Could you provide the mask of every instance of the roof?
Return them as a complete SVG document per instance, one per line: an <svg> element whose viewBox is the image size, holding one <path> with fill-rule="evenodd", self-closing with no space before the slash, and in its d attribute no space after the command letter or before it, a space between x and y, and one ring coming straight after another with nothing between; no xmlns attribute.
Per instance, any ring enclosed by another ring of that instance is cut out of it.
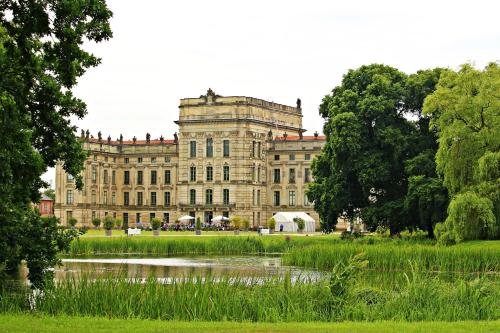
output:
<svg viewBox="0 0 500 333"><path fill-rule="evenodd" d="M91 143L101 143L108 144L107 139L102 139L100 142L98 139L94 138L90 138L85 140ZM149 143L149 145L157 145L162 144L162 142L158 139L151 139ZM133 145L135 141L131 140L124 140L121 144L126 145ZM136 140L135 144L138 145L144 145L148 144L146 140ZM171 140L163 140L163 145L164 144L174 144L176 140L169 139ZM120 141L112 140L108 143L114 145L120 145Z"/></svg>
<svg viewBox="0 0 500 333"><path fill-rule="evenodd" d="M287 136L286 138L284 137L275 137L274 140L277 141L326 141L326 136L322 135L316 137L314 136L303 136L301 139L300 136Z"/></svg>
<svg viewBox="0 0 500 333"><path fill-rule="evenodd" d="M277 212L273 217L277 223L286 222L293 222L293 219L297 217L304 219L305 222L314 222L314 219L306 213L304 212Z"/></svg>
<svg viewBox="0 0 500 333"><path fill-rule="evenodd" d="M42 194L41 197L41 201L53 201L53 199L49 197L45 194Z"/></svg>

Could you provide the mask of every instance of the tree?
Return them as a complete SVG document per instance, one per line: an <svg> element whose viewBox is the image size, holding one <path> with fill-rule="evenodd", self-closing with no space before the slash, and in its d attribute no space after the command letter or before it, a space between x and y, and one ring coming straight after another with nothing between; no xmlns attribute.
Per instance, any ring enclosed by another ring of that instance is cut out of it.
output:
<svg viewBox="0 0 500 333"><path fill-rule="evenodd" d="M73 228L75 227L78 222L76 218L72 217L68 219L68 224Z"/></svg>
<svg viewBox="0 0 500 333"><path fill-rule="evenodd" d="M55 201L56 196L55 191L54 189L50 188L43 191L44 196L45 195L54 201Z"/></svg>
<svg viewBox="0 0 500 333"><path fill-rule="evenodd" d="M101 223L101 219L96 217L97 218L93 218L92 221L92 223L96 229L99 228L99 227Z"/></svg>
<svg viewBox="0 0 500 333"><path fill-rule="evenodd" d="M482 238L500 238L500 95L500 65L492 62L483 71L475 69L471 64L464 64L458 72L448 71L441 76L436 91L427 97L424 104L424 113L432 116L431 126L437 131L439 146L436 157L437 172L443 177L445 185L452 197L448 211L448 217L440 229L440 234L457 242L464 240Z"/></svg>
<svg viewBox="0 0 500 333"><path fill-rule="evenodd" d="M8 0L0 2L0 143L0 223L0 268L13 269L22 260L26 260L33 288L43 288L45 279L52 274L48 268L59 262L55 255L57 251L65 247L69 238L76 235L74 231L63 231L51 220L43 220L33 214L30 203L40 201L39 189L48 186L40 178L48 167L53 167L57 161L61 161L65 170L75 177L78 188L82 186L81 172L86 155L71 123L71 117L83 117L86 112L85 103L72 95L72 89L80 76L84 74L87 68L97 66L99 59L82 49L83 40L98 42L111 38L109 22L111 15L104 0L87 0L77 1L45 0L21 1ZM36 243L36 252L32 250Z"/></svg>
<svg viewBox="0 0 500 333"><path fill-rule="evenodd" d="M112 230L115 225L115 221L113 217L110 215L106 215L103 222L103 226L105 230Z"/></svg>

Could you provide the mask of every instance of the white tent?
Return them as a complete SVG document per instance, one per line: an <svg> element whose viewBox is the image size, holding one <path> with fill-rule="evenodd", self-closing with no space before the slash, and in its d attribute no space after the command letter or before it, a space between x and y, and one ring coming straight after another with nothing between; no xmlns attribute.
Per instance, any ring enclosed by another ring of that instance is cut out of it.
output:
<svg viewBox="0 0 500 333"><path fill-rule="evenodd" d="M304 212L277 212L273 217L276 222L275 231L279 231L281 226L283 226L283 231L288 232L294 232L298 231L297 224L292 220L297 217L301 218L305 221L305 225L304 232L315 232L315 220L310 216Z"/></svg>
<svg viewBox="0 0 500 333"><path fill-rule="evenodd" d="M189 222L190 220L194 220L195 218L191 216L187 215L183 216L178 219L178 221L183 222Z"/></svg>

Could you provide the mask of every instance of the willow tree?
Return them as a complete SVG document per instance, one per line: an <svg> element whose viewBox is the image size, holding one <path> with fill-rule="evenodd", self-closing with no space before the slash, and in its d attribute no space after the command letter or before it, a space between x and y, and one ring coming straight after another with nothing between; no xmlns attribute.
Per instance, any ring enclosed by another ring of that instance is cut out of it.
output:
<svg viewBox="0 0 500 333"><path fill-rule="evenodd" d="M109 39L112 35L109 24L111 14L104 0L82 0L78 1L46 0L20 1L7 0L0 2L0 223L0 272L16 267L21 260L26 260L29 270L29 277L34 287L43 287L48 268L58 263L57 252L66 247L74 236L73 232L64 232L58 225L56 219L42 219L31 207L31 203L40 200L39 190L46 185L40 178L48 167L53 167L58 160L62 161L66 171L75 177L78 188L82 186L81 173L86 156L78 139L71 121L72 117L82 118L86 113L86 104L72 94L78 78L90 67L98 66L100 59L82 49L84 41L100 42Z"/></svg>
<svg viewBox="0 0 500 333"><path fill-rule="evenodd" d="M483 238L496 238L500 236L500 117L500 66L496 63L491 63L483 70L476 69L470 64L464 64L458 72L448 71L441 76L436 91L425 99L424 113L433 116L432 126L437 130L439 146L436 158L437 171L441 175L452 198L448 211L449 215L440 231L442 237L456 241Z"/></svg>

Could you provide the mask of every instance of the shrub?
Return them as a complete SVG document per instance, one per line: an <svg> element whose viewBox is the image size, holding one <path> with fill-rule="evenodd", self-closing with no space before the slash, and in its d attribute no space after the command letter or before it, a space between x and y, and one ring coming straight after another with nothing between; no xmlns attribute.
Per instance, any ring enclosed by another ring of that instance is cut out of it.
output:
<svg viewBox="0 0 500 333"><path fill-rule="evenodd" d="M123 223L122 219L118 218L115 218L115 226L119 229L120 229Z"/></svg>
<svg viewBox="0 0 500 333"><path fill-rule="evenodd" d="M276 225L276 222L274 218L272 216L268 221L268 228L274 230Z"/></svg>
<svg viewBox="0 0 500 333"><path fill-rule="evenodd" d="M151 219L151 225L153 230L158 230L161 226L161 221L160 219L155 217L156 218Z"/></svg>
<svg viewBox="0 0 500 333"><path fill-rule="evenodd" d="M362 232L357 231L351 232L346 230L341 233L340 238L343 240L347 240L351 241L355 239L361 238L364 236L360 233Z"/></svg>
<svg viewBox="0 0 500 333"><path fill-rule="evenodd" d="M297 217L292 220L297 224L297 226L299 231L300 231L304 230L305 226L305 220L301 218Z"/></svg>
<svg viewBox="0 0 500 333"><path fill-rule="evenodd" d="M115 224L114 218L110 215L106 215L104 219L103 225L106 231L107 230L112 230Z"/></svg>
<svg viewBox="0 0 500 333"><path fill-rule="evenodd" d="M73 217L72 217L68 220L68 224L73 228L75 227L77 223L77 219Z"/></svg>
<svg viewBox="0 0 500 333"><path fill-rule="evenodd" d="M242 220L243 228L246 230L248 230L250 226L250 221L246 218Z"/></svg>
<svg viewBox="0 0 500 333"><path fill-rule="evenodd" d="M95 228L99 228L99 227L101 223L101 219L96 217L97 218L93 218L92 220L92 224L93 224Z"/></svg>
<svg viewBox="0 0 500 333"><path fill-rule="evenodd" d="M237 216L234 216L231 218L231 222L234 228L234 229L239 230L241 226L242 221L241 217Z"/></svg>
<svg viewBox="0 0 500 333"><path fill-rule="evenodd" d="M201 230L201 221L200 217L198 217L196 218L195 229L197 230Z"/></svg>

